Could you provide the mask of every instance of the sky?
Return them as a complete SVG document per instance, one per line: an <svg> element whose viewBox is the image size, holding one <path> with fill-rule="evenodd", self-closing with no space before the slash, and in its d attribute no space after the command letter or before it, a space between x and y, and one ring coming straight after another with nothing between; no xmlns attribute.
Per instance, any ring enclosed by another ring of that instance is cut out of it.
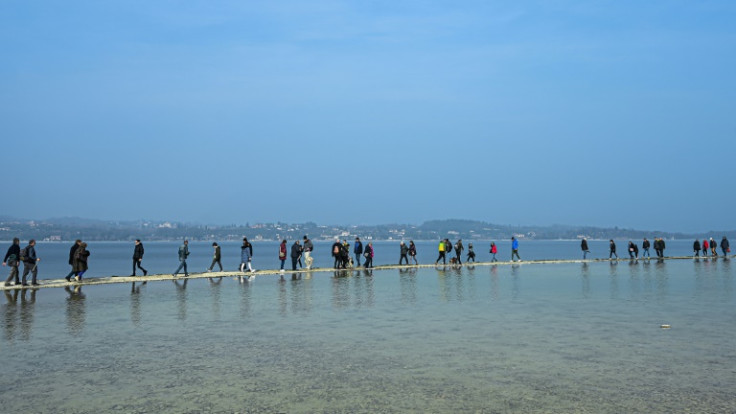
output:
<svg viewBox="0 0 736 414"><path fill-rule="evenodd" d="M24 218L75 217L122 220L151 219L213 224L313 221L322 224L420 223L433 219L471 219L510 225L586 225L690 232L734 229L733 159L736 145L736 2L730 1L272 1L5 1L0 2L0 149L4 180L0 214Z"/></svg>

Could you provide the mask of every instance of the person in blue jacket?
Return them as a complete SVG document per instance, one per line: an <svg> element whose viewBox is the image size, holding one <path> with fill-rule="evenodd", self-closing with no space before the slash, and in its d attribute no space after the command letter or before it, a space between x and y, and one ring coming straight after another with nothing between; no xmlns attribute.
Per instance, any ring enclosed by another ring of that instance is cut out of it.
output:
<svg viewBox="0 0 736 414"><path fill-rule="evenodd" d="M361 265L360 259L362 255L363 251L363 247L362 243L359 238L360 237L356 237L355 242L354 248L355 264L356 267Z"/></svg>
<svg viewBox="0 0 736 414"><path fill-rule="evenodd" d="M515 255L518 259L518 261L521 261L521 259L518 252L519 244L518 240L513 237L511 238L512 242L512 253L511 260L513 263Z"/></svg>

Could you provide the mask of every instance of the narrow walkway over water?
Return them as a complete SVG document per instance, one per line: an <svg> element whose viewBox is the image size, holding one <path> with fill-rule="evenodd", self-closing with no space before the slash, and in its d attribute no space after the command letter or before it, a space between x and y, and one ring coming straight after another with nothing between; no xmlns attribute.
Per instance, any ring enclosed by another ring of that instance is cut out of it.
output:
<svg viewBox="0 0 736 414"><path fill-rule="evenodd" d="M346 272L364 270L362 267L344 269L326 268L299 269L295 271L289 270L282 272L278 269L260 270L250 273L244 273L239 271L207 272L191 273L186 277L182 274L175 276L168 274L156 274L145 276L116 276L85 278L80 282L68 282L64 279L52 279L38 280L39 286L22 286L18 285L4 286L0 283L0 290L55 288L60 288L68 286L80 286L142 282L164 281L186 279L194 279L228 277L263 276L298 273L305 273L309 274L322 273ZM701 257L685 256L672 256L674 257L634 259L627 258L611 259L565 260L547 259L512 262L508 261L466 263L462 266L493 266L559 264L584 263L623 262L682 260L729 260L732 256ZM461 267L453 264L442 265L428 264L418 265L381 265L375 266L368 270L377 270Z"/></svg>

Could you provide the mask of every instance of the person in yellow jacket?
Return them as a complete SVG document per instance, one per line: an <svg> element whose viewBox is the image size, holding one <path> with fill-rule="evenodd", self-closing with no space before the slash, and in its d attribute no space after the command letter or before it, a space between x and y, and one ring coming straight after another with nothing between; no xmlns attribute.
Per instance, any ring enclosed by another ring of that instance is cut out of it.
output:
<svg viewBox="0 0 736 414"><path fill-rule="evenodd" d="M441 258L443 260L443 264L446 264L446 253L447 247L445 243L445 240L441 240L438 247L439 255L435 263L436 266Z"/></svg>

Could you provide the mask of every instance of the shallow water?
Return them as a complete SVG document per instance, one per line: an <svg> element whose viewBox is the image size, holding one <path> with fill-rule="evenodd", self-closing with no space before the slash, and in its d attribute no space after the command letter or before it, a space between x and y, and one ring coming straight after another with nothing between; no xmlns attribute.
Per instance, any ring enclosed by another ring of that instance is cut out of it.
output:
<svg viewBox="0 0 736 414"><path fill-rule="evenodd" d="M58 289L4 292L0 401L4 412L475 412L736 412L736 339L732 333L736 319L732 261L637 262L509 266L332 273L261 276L248 283L235 278L84 287L79 291Z"/></svg>

